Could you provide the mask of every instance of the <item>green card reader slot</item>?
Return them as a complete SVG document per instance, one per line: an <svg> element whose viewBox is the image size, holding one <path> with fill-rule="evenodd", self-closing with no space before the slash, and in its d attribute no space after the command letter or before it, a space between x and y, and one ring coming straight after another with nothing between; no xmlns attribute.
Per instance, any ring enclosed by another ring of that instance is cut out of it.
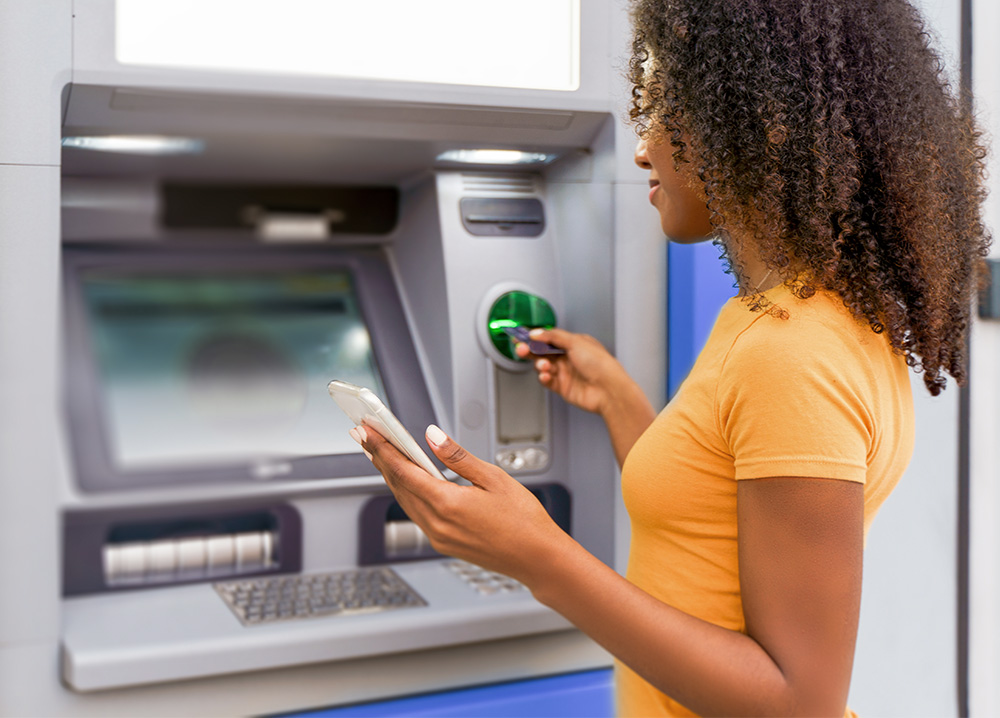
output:
<svg viewBox="0 0 1000 718"><path fill-rule="evenodd" d="M503 329L521 326L532 328L551 328L556 326L556 317L553 308L545 299L524 291L516 290L507 292L496 299L489 312L487 322L489 338L494 348L505 358L518 362L525 362L515 354L515 342Z"/></svg>

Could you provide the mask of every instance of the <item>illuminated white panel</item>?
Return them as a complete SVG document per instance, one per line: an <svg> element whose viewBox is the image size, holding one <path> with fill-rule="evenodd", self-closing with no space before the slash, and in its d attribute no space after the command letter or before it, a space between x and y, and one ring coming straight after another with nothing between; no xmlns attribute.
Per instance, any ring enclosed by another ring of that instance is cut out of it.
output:
<svg viewBox="0 0 1000 718"><path fill-rule="evenodd" d="M196 139L150 135L108 135L104 136L70 136L62 138L62 146L71 148L110 152L117 152L133 154L155 155L196 154L204 151L204 142Z"/></svg>
<svg viewBox="0 0 1000 718"><path fill-rule="evenodd" d="M579 88L580 0L505 0L496 3L467 0L382 0L375 2L344 0L116 0L116 58L121 64L222 71L292 74L569 91Z"/></svg>
<svg viewBox="0 0 1000 718"><path fill-rule="evenodd" d="M540 164L550 162L556 156L548 154L513 150L493 149L456 149L446 151L438 155L437 160L443 162L450 162L468 164L490 164L501 165Z"/></svg>

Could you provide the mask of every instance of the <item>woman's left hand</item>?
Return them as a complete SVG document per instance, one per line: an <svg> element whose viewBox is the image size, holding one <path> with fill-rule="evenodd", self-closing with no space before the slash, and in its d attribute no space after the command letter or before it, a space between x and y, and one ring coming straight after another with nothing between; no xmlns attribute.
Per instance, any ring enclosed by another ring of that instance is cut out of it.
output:
<svg viewBox="0 0 1000 718"><path fill-rule="evenodd" d="M425 431L428 444L445 466L469 481L472 486L464 486L441 481L414 464L368 425L351 430L352 437L361 444L375 466L382 474L403 510L425 533L434 549L443 554L466 560L484 568L515 578L531 589L557 551L572 539L555 524L538 500L520 483L498 467L483 461L469 453L433 424Z"/></svg>

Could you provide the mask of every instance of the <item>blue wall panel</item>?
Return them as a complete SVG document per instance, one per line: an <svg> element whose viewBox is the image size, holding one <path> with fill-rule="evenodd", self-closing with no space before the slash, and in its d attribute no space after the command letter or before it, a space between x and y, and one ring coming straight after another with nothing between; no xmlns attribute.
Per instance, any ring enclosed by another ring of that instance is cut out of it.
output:
<svg viewBox="0 0 1000 718"><path fill-rule="evenodd" d="M668 248L668 396L672 397L690 370L708 335L723 304L736 293L733 277L723 271L723 265L718 248L708 241L695 244L671 243Z"/></svg>
<svg viewBox="0 0 1000 718"><path fill-rule="evenodd" d="M380 702L334 708L285 716L291 718L514 718L612 718L614 711L612 670L599 670L422 695Z"/></svg>

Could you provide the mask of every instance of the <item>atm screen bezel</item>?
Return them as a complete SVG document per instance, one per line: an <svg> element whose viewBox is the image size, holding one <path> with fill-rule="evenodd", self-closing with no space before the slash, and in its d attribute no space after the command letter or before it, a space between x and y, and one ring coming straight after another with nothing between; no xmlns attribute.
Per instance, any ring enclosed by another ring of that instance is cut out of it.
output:
<svg viewBox="0 0 1000 718"><path fill-rule="evenodd" d="M83 292L83 278L94 269L135 276L173 274L313 274L329 271L347 271L352 278L362 319L368 326L373 355L390 406L403 423L416 432L437 420L395 281L384 248L324 249L287 247L189 248L113 247L90 245L63 248L64 318L64 394L66 423L77 486L83 492L127 491L176 486L259 483L263 480L259 458L200 466L195 464L151 469L122 469L112 457L111 428L104 403L99 369L89 341L89 320ZM371 464L358 448L358 452L274 459L273 465L281 468L265 479L270 482L354 478L374 475Z"/></svg>

